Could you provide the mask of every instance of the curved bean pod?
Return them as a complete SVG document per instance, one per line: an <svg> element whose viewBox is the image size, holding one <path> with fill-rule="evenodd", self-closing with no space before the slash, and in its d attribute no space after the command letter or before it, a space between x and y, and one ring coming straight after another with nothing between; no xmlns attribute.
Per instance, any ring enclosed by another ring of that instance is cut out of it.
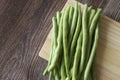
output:
<svg viewBox="0 0 120 80"><path fill-rule="evenodd" d="M55 67L57 62L58 62L60 54L61 54L62 47L63 43L62 45L63 33L63 17L64 13L63 12L60 20L59 32L58 33L57 44L58 44L55 50L54 55L52 59L51 63L48 69L48 71L50 71Z"/></svg>
<svg viewBox="0 0 120 80"><path fill-rule="evenodd" d="M87 65L85 71L84 76L84 80L87 80L88 79L88 75L90 71L91 67L95 54L95 53L97 46L99 35L99 28L97 27L95 31L95 34L93 46L92 48L90 57Z"/></svg>
<svg viewBox="0 0 120 80"><path fill-rule="evenodd" d="M77 45L75 55L73 66L73 71L72 80L77 80L78 76L79 76L81 75L78 75L79 65L80 60L81 56L81 52L82 42L82 32L81 30L79 37L77 41Z"/></svg>
<svg viewBox="0 0 120 80"><path fill-rule="evenodd" d="M88 7L86 3L83 10L82 23L83 38L82 49L81 59L80 68L81 69L80 72L81 70L80 74L81 73L85 64L84 65L85 61L85 56L87 52L87 48L88 38L88 30L87 17L87 13Z"/></svg>
<svg viewBox="0 0 120 80"><path fill-rule="evenodd" d="M53 75L52 72L52 70L49 75L49 80L52 80Z"/></svg>
<svg viewBox="0 0 120 80"><path fill-rule="evenodd" d="M73 17L74 9L73 7L70 7L69 18L69 24L71 27Z"/></svg>
<svg viewBox="0 0 120 80"><path fill-rule="evenodd" d="M95 15L96 12L93 8L90 12L89 24L90 27L92 20Z"/></svg>
<svg viewBox="0 0 120 80"><path fill-rule="evenodd" d="M91 23L89 32L90 36L91 34L92 36L95 29L100 16L100 14L102 10L101 8L98 8L96 13Z"/></svg>
<svg viewBox="0 0 120 80"><path fill-rule="evenodd" d="M61 14L58 10L56 14L57 22L58 27L59 26L60 22ZM60 28L58 28L58 29L59 29Z"/></svg>
<svg viewBox="0 0 120 80"><path fill-rule="evenodd" d="M76 2L75 7L75 8L72 21L70 32L69 39L69 45L70 47L71 43L75 30L77 22L78 12L78 2Z"/></svg>
<svg viewBox="0 0 120 80"><path fill-rule="evenodd" d="M59 76L57 68L54 69L54 74L55 80L59 80L60 79Z"/></svg>
<svg viewBox="0 0 120 80"><path fill-rule="evenodd" d="M43 73L43 75L46 75L48 73L48 69L50 65L52 60L52 56L54 55L54 49L56 48L57 44L57 40L58 32L57 19L58 18L54 17L52 18L53 28L52 39L53 37L52 42L52 50L51 48L50 56L47 67L46 68Z"/></svg>
<svg viewBox="0 0 120 80"><path fill-rule="evenodd" d="M91 48L90 44L91 46L91 37L89 32L89 40L87 53L85 62L85 66L86 66L89 58L90 53L89 53ZM91 23L94 17L96 12L95 11L93 8L90 12L89 23L88 25L90 29L90 27Z"/></svg>
<svg viewBox="0 0 120 80"><path fill-rule="evenodd" d="M90 55L91 44L92 44L92 37L93 37L93 34L100 16L100 13L101 13L102 9L99 9L97 10L96 15L94 10L92 10L92 12L93 14L91 15L91 21L88 22L92 22L90 23L90 29L89 29L89 43L88 43L88 51L87 54L89 55L87 56L86 65L87 65L87 62L89 58L88 56ZM95 15L94 14L95 14Z"/></svg>
<svg viewBox="0 0 120 80"><path fill-rule="evenodd" d="M73 63L75 50L76 45L77 41L78 38L81 30L81 25L82 21L81 18L82 20L81 16L82 18L81 14L81 10L79 8L78 11L78 17L76 29L74 34L72 42L70 48L70 55L71 63ZM72 66L71 64L70 66Z"/></svg>
<svg viewBox="0 0 120 80"><path fill-rule="evenodd" d="M61 80L65 80L66 78L66 73L65 66L64 59L62 59L61 68Z"/></svg>
<svg viewBox="0 0 120 80"><path fill-rule="evenodd" d="M68 42L68 36L69 28L68 24L69 16L69 11L70 7L68 7L65 12L65 14L63 20L63 45L64 57L65 65L67 77L71 76L69 74L69 60L68 51L69 47Z"/></svg>

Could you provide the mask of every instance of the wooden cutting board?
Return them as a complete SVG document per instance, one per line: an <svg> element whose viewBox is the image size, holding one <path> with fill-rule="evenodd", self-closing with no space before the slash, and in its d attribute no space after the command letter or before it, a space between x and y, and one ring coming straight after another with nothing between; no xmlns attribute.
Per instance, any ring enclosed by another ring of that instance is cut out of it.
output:
<svg viewBox="0 0 120 80"><path fill-rule="evenodd" d="M120 80L120 23L117 22L105 16L101 16L100 21L100 35L97 49L96 62L96 66L97 80ZM51 30L43 46L40 51L39 56L47 60L49 59L49 55L51 47ZM68 0L64 8L65 8L69 5L73 6L75 5L75 1L73 0ZM81 6L83 5L81 4L80 4Z"/></svg>

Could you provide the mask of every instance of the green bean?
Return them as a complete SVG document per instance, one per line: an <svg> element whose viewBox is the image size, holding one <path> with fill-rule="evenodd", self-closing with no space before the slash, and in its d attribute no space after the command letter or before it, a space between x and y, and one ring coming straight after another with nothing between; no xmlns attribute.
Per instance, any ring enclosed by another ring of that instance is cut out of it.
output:
<svg viewBox="0 0 120 80"><path fill-rule="evenodd" d="M62 59L61 68L60 67L61 71L61 80L65 80L66 79L66 75L65 66L64 59Z"/></svg>
<svg viewBox="0 0 120 80"><path fill-rule="evenodd" d="M87 52L87 48L88 38L88 30L87 17L87 12L88 8L87 4L85 4L83 12L82 21L82 25L83 37L82 50L81 59L80 70L81 68L80 72L81 70L80 74L82 71L84 66L85 60L85 56Z"/></svg>
<svg viewBox="0 0 120 80"><path fill-rule="evenodd" d="M93 8L90 12L89 23L89 27L91 24L92 20L95 15L95 10Z"/></svg>
<svg viewBox="0 0 120 80"><path fill-rule="evenodd" d="M87 21L89 22L89 18L91 17L89 17L91 12L92 6L89 6L88 9L87 13L88 13L87 19L88 17Z"/></svg>
<svg viewBox="0 0 120 80"><path fill-rule="evenodd" d="M63 20L63 45L64 55L65 65L67 77L69 78L70 74L69 76L69 62L68 49L69 49L68 44L68 36L69 28L68 23L69 15L69 11L70 7L68 7L65 12L65 14Z"/></svg>
<svg viewBox="0 0 120 80"><path fill-rule="evenodd" d="M57 61L58 62L60 54L61 54L62 47L63 43L62 45L63 35L63 17L64 13L62 13L61 20L60 21L60 25L58 34L57 43L58 44L55 50L55 52L50 65L48 69L48 71L52 70L56 65Z"/></svg>
<svg viewBox="0 0 120 80"><path fill-rule="evenodd" d="M84 80L87 80L88 79L88 75L90 71L91 67L95 54L95 53L97 46L99 34L99 30L98 25L95 31L95 34L93 46L92 48L90 57L87 65L85 71L84 76Z"/></svg>
<svg viewBox="0 0 120 80"><path fill-rule="evenodd" d="M72 21L73 17L74 9L73 7L70 7L69 18L69 25L71 26Z"/></svg>
<svg viewBox="0 0 120 80"><path fill-rule="evenodd" d="M78 10L78 17L76 29L74 34L72 42L70 48L70 55L71 63L73 63L75 50L76 45L78 37L79 37L79 35L81 28L81 22L82 24L81 19L82 19L81 16L82 18L81 14L81 10L79 8ZM72 66L72 65L71 64L71 66Z"/></svg>
<svg viewBox="0 0 120 80"><path fill-rule="evenodd" d="M82 30L77 41L77 45L75 55L73 66L73 71L72 80L77 80L78 76L79 65L81 53L82 41Z"/></svg>
<svg viewBox="0 0 120 80"><path fill-rule="evenodd" d="M81 58L82 52L82 48L83 40L81 43L81 52L80 56L79 65L78 73L77 76L78 74L78 79L82 80L81 79L81 71L82 73L80 66L81 68ZM81 29L81 32L80 32L82 36L82 41L83 39L83 31Z"/></svg>
<svg viewBox="0 0 120 80"><path fill-rule="evenodd" d="M90 21L89 22L91 22L91 24L90 24L90 29L89 29L89 43L88 43L88 52L87 53L88 55L87 54L86 65L87 65L87 62L89 57L88 56L90 55L91 44L92 44L92 37L93 37L93 33L96 27L96 24L97 24L101 12L101 9L99 9L97 10L96 14L95 14L95 11L93 10L93 14L92 17L93 19ZM95 14L95 15L94 15Z"/></svg>
<svg viewBox="0 0 120 80"><path fill-rule="evenodd" d="M91 23L89 32L90 36L91 34L92 36L95 29L100 16L100 14L102 10L103 9L98 8L96 13Z"/></svg>
<svg viewBox="0 0 120 80"><path fill-rule="evenodd" d="M78 12L78 2L76 2L75 7L75 8L72 21L71 24L72 22L71 26L69 38L69 45L70 47L71 43L75 30L77 22Z"/></svg>
<svg viewBox="0 0 120 80"><path fill-rule="evenodd" d="M59 76L57 68L54 68L54 74L55 80L59 80Z"/></svg>
<svg viewBox="0 0 120 80"><path fill-rule="evenodd" d="M96 57L94 57L91 68L91 72L90 70L92 80L96 80L96 76L95 67L95 60L94 62L95 58ZM97 26L98 27L99 27L98 23Z"/></svg>
<svg viewBox="0 0 120 80"><path fill-rule="evenodd" d="M52 80L52 75L53 77L52 70L49 75L49 80Z"/></svg>
<svg viewBox="0 0 120 80"><path fill-rule="evenodd" d="M53 27L53 31L52 36L53 34L52 39L53 37L52 42L52 48L50 54L50 56L47 67L46 68L43 73L43 75L46 75L48 73L48 69L50 65L52 60L52 56L54 55L54 50L57 45L57 40L58 30L57 21L56 17L53 17L52 19Z"/></svg>
<svg viewBox="0 0 120 80"><path fill-rule="evenodd" d="M97 11L91 23L89 33L89 37L88 50L88 54L89 56L90 52L92 41L93 33L96 27L96 25L98 21L101 11L101 9L97 9ZM88 65L88 64L89 63L85 64ZM87 75L88 77L88 72ZM86 58L88 59L88 57ZM86 60L88 61L90 60ZM87 67L87 66L86 65L86 67Z"/></svg>
<svg viewBox="0 0 120 80"><path fill-rule="evenodd" d="M52 18L53 26L53 39L54 43L53 50L53 54L52 58L54 56L54 52L56 47L57 47L57 43L58 31L57 18L55 17Z"/></svg>
<svg viewBox="0 0 120 80"><path fill-rule="evenodd" d="M89 32L89 37L88 50L86 55L85 66L86 66L89 58L90 52L89 54L90 50L91 46L90 47L91 43L91 37ZM90 12L89 23L88 25L90 29L90 27L91 23L95 15L95 10L93 8Z"/></svg>
<svg viewBox="0 0 120 80"><path fill-rule="evenodd" d="M53 40L54 38L54 50L57 46L57 42L58 32L57 19L58 18L54 17L52 19L53 24L54 36Z"/></svg>
<svg viewBox="0 0 120 80"><path fill-rule="evenodd" d="M59 26L60 22L61 14L58 10L56 14L57 22L58 27ZM59 29L60 28L58 28L58 29Z"/></svg>
<svg viewBox="0 0 120 80"><path fill-rule="evenodd" d="M53 55L53 51L54 43L52 39L52 48L50 54L49 61L48 59L48 64L46 68L43 73L43 77L44 76L48 73L48 68L51 63L52 57Z"/></svg>
<svg viewBox="0 0 120 80"><path fill-rule="evenodd" d="M60 78L60 73L59 75L60 71L60 68L59 70L60 63L58 63L60 62L56 63L56 65L53 70L54 74L55 80L59 80Z"/></svg>
<svg viewBox="0 0 120 80"><path fill-rule="evenodd" d="M90 12L92 8L92 6L88 7L88 12Z"/></svg>

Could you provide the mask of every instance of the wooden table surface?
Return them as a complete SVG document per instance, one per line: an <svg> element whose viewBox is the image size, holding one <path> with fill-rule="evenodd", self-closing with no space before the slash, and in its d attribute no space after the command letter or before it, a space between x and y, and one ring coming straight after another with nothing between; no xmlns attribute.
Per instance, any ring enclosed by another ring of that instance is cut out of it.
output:
<svg viewBox="0 0 120 80"><path fill-rule="evenodd" d="M61 10L65 4L67 0L0 0L0 80L46 80L49 78L41 76L44 69L47 64L47 61L44 60L39 57L38 54L40 50L44 43L45 39L51 28L51 19L57 10ZM95 8L98 7L102 7L103 9L103 15L106 15L111 18L119 22L120 22L120 0L78 0L82 3L87 3L94 6Z"/></svg>

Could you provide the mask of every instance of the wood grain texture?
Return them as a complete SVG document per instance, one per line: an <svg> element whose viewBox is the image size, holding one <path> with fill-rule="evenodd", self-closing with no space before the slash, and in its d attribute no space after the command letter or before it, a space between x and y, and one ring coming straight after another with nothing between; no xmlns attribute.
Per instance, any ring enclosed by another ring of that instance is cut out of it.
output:
<svg viewBox="0 0 120 80"><path fill-rule="evenodd" d="M43 79L42 74L42 72L46 65L46 61L41 60L39 56L38 57L38 53L44 42L45 38L51 27L51 18L55 13L57 10L60 10L65 2L64 0L61 1L55 0L14 0L2 0L2 2L0 4L1 7L3 7L0 14L0 80L45 80L48 78L44 77Z"/></svg>
<svg viewBox="0 0 120 80"><path fill-rule="evenodd" d="M64 5L66 1L67 0L0 0L0 80L47 80L47 77L43 77L42 74L43 70L47 64L47 61L44 60L39 57L38 54L41 48L44 43L45 39L51 28L51 18L55 13L57 10L61 10ZM118 0L78 0L83 3L88 3L93 6L96 7L100 6L103 7L103 14L108 16L120 22L120 4L119 6L120 1Z"/></svg>

